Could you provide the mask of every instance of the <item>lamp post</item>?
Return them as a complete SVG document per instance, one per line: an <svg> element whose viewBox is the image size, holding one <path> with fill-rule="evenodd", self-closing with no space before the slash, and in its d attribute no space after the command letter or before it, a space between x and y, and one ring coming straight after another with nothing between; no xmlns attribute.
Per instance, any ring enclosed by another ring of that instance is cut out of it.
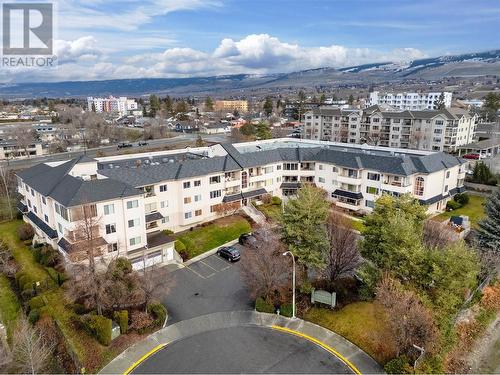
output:
<svg viewBox="0 0 500 375"><path fill-rule="evenodd" d="M290 255L292 259L293 270L292 271L292 285L293 291L292 310L292 319L294 319L296 318L295 313L295 290L296 278L295 265L295 261L293 253L291 251L287 251L282 254L282 255L287 256L285 255Z"/></svg>

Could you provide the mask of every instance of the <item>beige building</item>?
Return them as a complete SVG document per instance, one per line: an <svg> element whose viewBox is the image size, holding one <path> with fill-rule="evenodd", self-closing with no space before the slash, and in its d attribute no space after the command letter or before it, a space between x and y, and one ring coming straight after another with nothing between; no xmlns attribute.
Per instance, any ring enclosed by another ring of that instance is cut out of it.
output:
<svg viewBox="0 0 500 375"><path fill-rule="evenodd" d="M217 100L214 107L216 111L221 111L234 112L235 110L241 113L243 112L247 112L248 110L248 101L244 100Z"/></svg>

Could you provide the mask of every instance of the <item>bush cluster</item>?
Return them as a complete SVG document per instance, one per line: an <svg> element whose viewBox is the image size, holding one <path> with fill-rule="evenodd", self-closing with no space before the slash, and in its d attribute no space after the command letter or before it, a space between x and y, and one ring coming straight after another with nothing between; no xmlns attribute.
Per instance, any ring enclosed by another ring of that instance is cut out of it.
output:
<svg viewBox="0 0 500 375"><path fill-rule="evenodd" d="M41 247L37 246L33 251L33 254L36 261L42 265L48 267L53 267L61 262L61 257L58 251L54 250L51 246L47 245L42 245Z"/></svg>
<svg viewBox="0 0 500 375"><path fill-rule="evenodd" d="M189 259L189 254L188 252L185 244L179 240L176 240L174 244L175 249L179 255L180 255L183 261L185 261Z"/></svg>
<svg viewBox="0 0 500 375"><path fill-rule="evenodd" d="M409 373L410 366L408 358L404 355L395 358L386 363L384 367L385 371L389 374L400 374Z"/></svg>
<svg viewBox="0 0 500 375"><path fill-rule="evenodd" d="M114 318L117 323L120 327L120 331L122 335L123 334L127 333L129 324L128 319L128 311L126 310L123 310L119 311L115 311L114 314Z"/></svg>
<svg viewBox="0 0 500 375"><path fill-rule="evenodd" d="M454 196L454 201L455 201L461 204L462 206L468 204L470 199L469 195L466 193L459 193Z"/></svg>
<svg viewBox="0 0 500 375"><path fill-rule="evenodd" d="M26 223L23 223L23 224L19 226L17 230L19 239L23 241L31 240L34 236L35 232L33 228L30 224Z"/></svg>
<svg viewBox="0 0 500 375"><path fill-rule="evenodd" d="M280 306L280 315L282 315L286 317L292 317L293 309L293 305L291 304L284 304Z"/></svg>
<svg viewBox="0 0 500 375"><path fill-rule="evenodd" d="M273 305L268 303L261 297L260 297L256 299L255 303L255 307L256 311L260 312L269 313L275 313L275 309Z"/></svg>
<svg viewBox="0 0 500 375"><path fill-rule="evenodd" d="M147 311L153 316L154 320L154 326L159 327L163 326L164 323L167 316L167 310L163 304L159 303L152 303L147 306Z"/></svg>
<svg viewBox="0 0 500 375"><path fill-rule="evenodd" d="M99 343L106 346L110 344L111 340L112 326L112 320L100 315L89 315L82 318L82 322L85 330L92 336L97 339Z"/></svg>
<svg viewBox="0 0 500 375"><path fill-rule="evenodd" d="M454 200L451 200L447 202L446 206L448 210L454 210L458 209L462 207L462 204Z"/></svg>

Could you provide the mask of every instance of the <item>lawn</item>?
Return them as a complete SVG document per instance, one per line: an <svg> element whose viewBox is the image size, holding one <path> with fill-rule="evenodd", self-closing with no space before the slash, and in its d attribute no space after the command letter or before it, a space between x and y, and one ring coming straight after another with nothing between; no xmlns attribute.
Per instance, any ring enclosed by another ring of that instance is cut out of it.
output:
<svg viewBox="0 0 500 375"><path fill-rule="evenodd" d="M334 311L324 308L318 308L314 307L307 312L304 319L329 329L344 337L361 348L381 364L385 364L389 360L394 357L394 349L391 338L388 332L388 321L381 307L372 302L355 302L344 307L338 311Z"/></svg>
<svg viewBox="0 0 500 375"><path fill-rule="evenodd" d="M10 283L8 279L4 274L0 274L0 321L6 326L9 338L10 334L12 328L10 324L16 320L19 314L20 308L20 304L18 300L16 295L12 289Z"/></svg>
<svg viewBox="0 0 500 375"><path fill-rule="evenodd" d="M282 211L281 205L277 205L270 203L272 204L263 204L255 206L260 212L261 212L268 218L275 221L278 221L281 215Z"/></svg>
<svg viewBox="0 0 500 375"><path fill-rule="evenodd" d="M207 251L222 245L225 243L238 238L241 234L246 233L251 231L251 224L244 218L238 215L234 215L219 219L218 219L207 225L201 226L190 231L183 232L176 236L176 239L182 242L185 245L190 259Z"/></svg>
<svg viewBox="0 0 500 375"><path fill-rule="evenodd" d="M465 215L469 216L470 221L473 228L478 228L478 222L485 216L484 209L485 197L476 195L469 194L470 200L468 204L458 209L451 211L447 211L433 218L440 221L444 221L448 219L452 216L456 216Z"/></svg>
<svg viewBox="0 0 500 375"><path fill-rule="evenodd" d="M359 220L351 219L351 224L353 229L358 231L361 232L365 229L364 222L363 220Z"/></svg>
<svg viewBox="0 0 500 375"><path fill-rule="evenodd" d="M7 199L4 197L0 197L0 220L9 220L10 218L10 214L9 205ZM17 213L17 211L15 207L16 200L15 199L11 199L12 211L14 218Z"/></svg>

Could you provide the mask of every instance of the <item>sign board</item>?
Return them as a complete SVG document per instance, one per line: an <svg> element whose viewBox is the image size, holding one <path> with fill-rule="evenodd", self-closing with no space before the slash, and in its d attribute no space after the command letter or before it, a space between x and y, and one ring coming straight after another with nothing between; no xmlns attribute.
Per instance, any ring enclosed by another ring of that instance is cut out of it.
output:
<svg viewBox="0 0 500 375"><path fill-rule="evenodd" d="M315 302L326 304L332 307L333 309L336 305L336 293L330 293L326 291L322 290L317 290L313 289L311 293L311 303L317 303Z"/></svg>

